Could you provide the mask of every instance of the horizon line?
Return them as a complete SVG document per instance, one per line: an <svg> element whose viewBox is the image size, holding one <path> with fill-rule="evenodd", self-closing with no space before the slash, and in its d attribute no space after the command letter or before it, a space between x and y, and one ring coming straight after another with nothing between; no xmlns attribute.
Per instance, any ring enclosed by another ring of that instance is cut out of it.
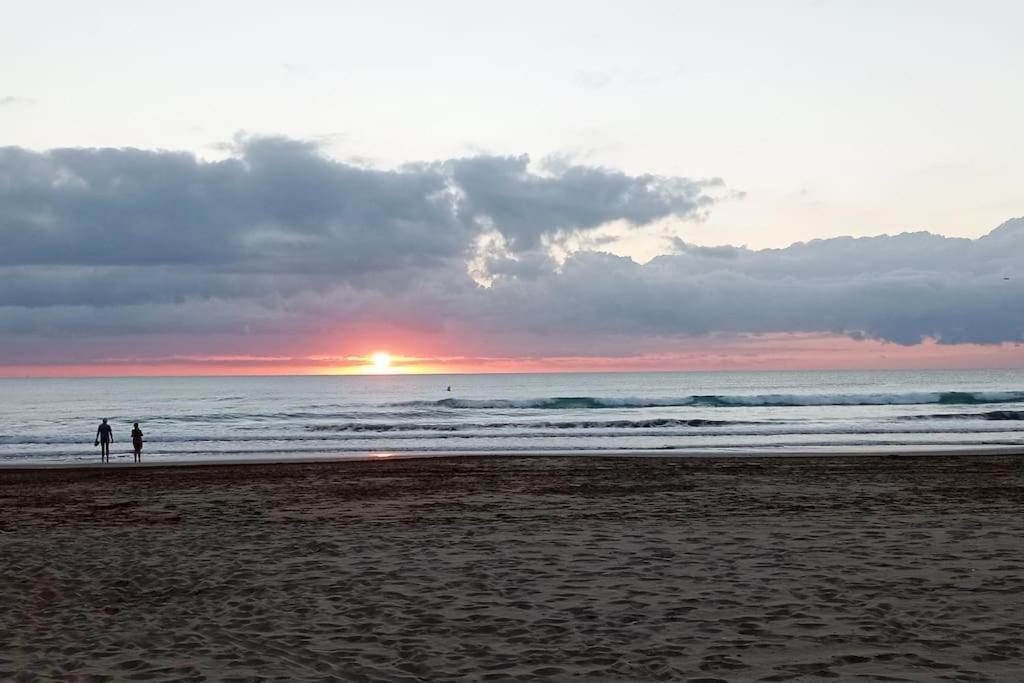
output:
<svg viewBox="0 0 1024 683"><path fill-rule="evenodd" d="M178 379L197 378L201 379L280 378L322 377L329 378L452 376L594 374L682 374L717 373L795 373L840 372L848 373L865 372L924 372L987 371L1024 372L1024 366L979 366L970 368L958 367L869 367L861 368L839 367L799 368L698 369L578 370L483 371L479 372L390 372L376 373L372 372L352 373L256 373L234 374L183 374L69 375L20 375L0 374L0 380L24 380L113 379Z"/></svg>

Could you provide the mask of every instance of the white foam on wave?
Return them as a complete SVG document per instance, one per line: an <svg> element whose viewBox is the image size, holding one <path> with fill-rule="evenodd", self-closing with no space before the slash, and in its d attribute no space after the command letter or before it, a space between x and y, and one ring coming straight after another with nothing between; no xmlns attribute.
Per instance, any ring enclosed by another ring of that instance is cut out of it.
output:
<svg viewBox="0 0 1024 683"><path fill-rule="evenodd" d="M435 401L412 401L391 404L396 407L429 407L447 409L519 409L552 410L670 407L776 407L831 406L912 405L979 405L1024 402L1024 391L947 391L939 392L832 394L695 395L659 398L623 397L551 397L527 399L464 399L448 398Z"/></svg>

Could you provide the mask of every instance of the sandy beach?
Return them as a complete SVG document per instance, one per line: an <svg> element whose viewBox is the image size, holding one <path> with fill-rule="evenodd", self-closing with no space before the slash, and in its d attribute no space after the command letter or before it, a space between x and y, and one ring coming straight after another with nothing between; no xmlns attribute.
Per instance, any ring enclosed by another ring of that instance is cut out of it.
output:
<svg viewBox="0 0 1024 683"><path fill-rule="evenodd" d="M878 681L1021 681L1024 673L1024 456L820 457L723 459L506 457L187 467L0 470L0 678L22 680L568 680L811 681L826 679Z"/></svg>

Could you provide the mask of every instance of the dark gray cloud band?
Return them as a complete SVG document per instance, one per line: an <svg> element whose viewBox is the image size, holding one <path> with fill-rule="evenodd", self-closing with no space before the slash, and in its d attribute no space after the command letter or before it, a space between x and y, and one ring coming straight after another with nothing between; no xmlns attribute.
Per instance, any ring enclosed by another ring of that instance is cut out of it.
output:
<svg viewBox="0 0 1024 683"><path fill-rule="evenodd" d="M544 245L618 221L640 227L662 219L700 220L724 191L721 181L625 174L605 168L562 163L534 169L526 157L481 156L414 164L389 172L326 159L313 145L284 138L242 139L226 161L206 162L184 153L122 149L65 149L37 152L15 147L0 149L0 361L31 360L31 337L50 339L119 335L261 338L260 349L273 350L268 338L302 338L376 323L446 333L458 338L528 341L532 352L583 356L590 350L666 348L673 338L714 333L828 332L913 345L928 337L944 343L1024 341L1024 221L1013 220L977 241L918 232L870 238L818 240L773 250L695 246L678 239L665 247L672 252L645 264L594 250L578 251L559 264L546 253ZM486 270L491 286L481 287L466 271L473 258ZM503 238L481 254L480 238L491 235ZM153 352L173 355L175 348L156 348Z"/></svg>
<svg viewBox="0 0 1024 683"><path fill-rule="evenodd" d="M463 256L482 232L496 229L513 249L533 249L545 235L588 230L617 219L640 225L669 216L695 218L714 200L708 192L720 188L722 182L628 175L602 168L567 165L543 176L529 170L527 157L482 156L409 166L396 171L368 169L325 158L311 144L278 138L240 140L235 158L210 163L183 153L129 149L59 149L41 153L13 147L0 149L0 232L6 247L0 254L0 266L169 265L279 273L320 271L341 275L436 265L442 260Z"/></svg>
<svg viewBox="0 0 1024 683"><path fill-rule="evenodd" d="M978 240L945 237L923 232L866 238L837 238L796 244L784 249L751 250L738 247L696 247L676 242L677 254L661 256L642 266L626 258L592 252L573 255L560 270L535 280L499 279L490 293L495 308L513 312L511 319L539 319L535 301L546 301L539 327L557 327L561 319L592 333L611 334L629 330L638 337L735 333L825 332L912 345L931 337L943 344L1024 342L1024 225L1024 218L1008 222Z"/></svg>

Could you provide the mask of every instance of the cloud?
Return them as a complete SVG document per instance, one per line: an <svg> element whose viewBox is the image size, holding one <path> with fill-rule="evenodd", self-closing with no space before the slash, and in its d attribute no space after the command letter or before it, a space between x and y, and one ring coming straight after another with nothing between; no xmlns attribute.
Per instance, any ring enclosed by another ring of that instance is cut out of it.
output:
<svg viewBox="0 0 1024 683"><path fill-rule="evenodd" d="M680 178L665 178L652 175L631 176L607 169L559 163L548 166L549 175L539 175L529 170L529 156L515 157L482 156L448 161L440 166L462 194L457 205L459 217L466 225L486 228L492 224L506 239L513 249L530 250L538 247L543 237L596 228L615 220L622 220L635 225L644 225L670 215L697 218L715 201L710 193L725 186L720 179L697 181Z"/></svg>
<svg viewBox="0 0 1024 683"><path fill-rule="evenodd" d="M0 232L7 248L0 252L0 266L171 266L268 273L321 272L340 277L415 267L434 267L444 260L462 257L485 230L503 233L511 249L532 248L546 235L591 229L620 218L639 225L671 215L694 219L714 201L709 193L721 183L627 175L606 169L570 165L543 176L529 170L527 157L476 157L412 165L393 171L369 169L324 158L312 143L279 138L253 138L236 141L234 158L208 163L184 153L130 149L60 149L39 153L15 147L0 148Z"/></svg>
<svg viewBox="0 0 1024 683"><path fill-rule="evenodd" d="M615 221L638 227L668 218L700 220L724 192L722 181L625 174L616 170L565 162L531 165L527 156L476 156L380 170L326 158L312 143L280 138L239 138L225 161L207 162L185 153L128 149L0 150L0 362L26 362L64 348L92 349L87 340L145 338L148 355L190 352L293 353L302 340L357 338L359 330L381 327L444 339L445 353L522 353L570 356L662 352L704 335L835 334L912 345L931 338L943 344L1024 342L1024 219L1016 219L973 241L920 232L878 237L816 240L780 249L753 250L735 246L694 246L676 238L671 252L644 264L600 251L599 228ZM583 246L562 259L550 251L574 236ZM136 342L125 342L112 345L126 353Z"/></svg>
<svg viewBox="0 0 1024 683"><path fill-rule="evenodd" d="M614 80L616 75L614 72L601 70L588 70L582 69L576 71L574 75L575 82L580 86L587 89L598 90L608 85Z"/></svg>
<svg viewBox="0 0 1024 683"><path fill-rule="evenodd" d="M680 253L709 258L730 259L736 259L744 249L727 245L721 246L707 247L689 244L677 237L672 237L671 242L676 252Z"/></svg>
<svg viewBox="0 0 1024 683"><path fill-rule="evenodd" d="M282 62L280 65L282 70L289 76L301 76L307 74L311 68L309 64L286 62Z"/></svg>
<svg viewBox="0 0 1024 683"><path fill-rule="evenodd" d="M1024 250L1024 219L1016 219L975 241L917 232L868 238L837 238L796 244L784 249L751 250L739 247L685 247L681 254L661 256L642 266L626 258L592 252L575 253L559 270L537 280L496 280L492 304L512 319L534 319L550 329L566 326L592 334L611 334L629 330L636 338L733 333L822 332L870 338L902 344L917 344L930 337L942 343L995 343L1024 341L1024 265L1019 256Z"/></svg>

